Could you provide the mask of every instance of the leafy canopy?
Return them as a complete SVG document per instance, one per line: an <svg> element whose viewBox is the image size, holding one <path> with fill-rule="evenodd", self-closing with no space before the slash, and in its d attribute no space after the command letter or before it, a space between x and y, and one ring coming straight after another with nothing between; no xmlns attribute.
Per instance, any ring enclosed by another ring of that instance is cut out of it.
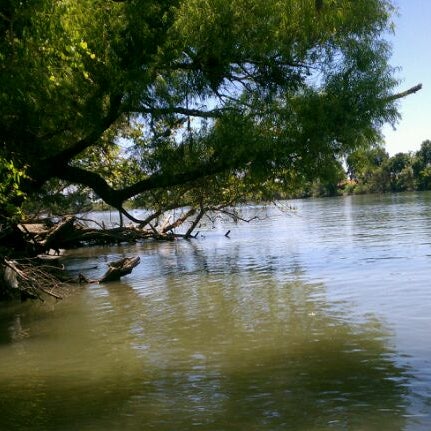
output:
<svg viewBox="0 0 431 431"><path fill-rule="evenodd" d="M329 164L359 147L379 142L381 125L397 120L395 101L391 96L396 83L388 60L390 49L383 37L391 26L392 3L388 0L116 0L5 0L0 11L0 156L20 169L27 165L27 178L22 178L21 187L28 195L36 193L52 181L89 187L108 204L120 209L126 200L136 197L147 207L197 205L205 200L214 204L229 203L243 199L268 197L278 188L290 188L308 179L324 176Z"/></svg>

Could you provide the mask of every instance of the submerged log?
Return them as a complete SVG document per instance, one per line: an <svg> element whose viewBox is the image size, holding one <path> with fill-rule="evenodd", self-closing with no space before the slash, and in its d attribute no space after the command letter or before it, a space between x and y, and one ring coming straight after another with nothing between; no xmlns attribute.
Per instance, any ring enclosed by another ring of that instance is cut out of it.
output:
<svg viewBox="0 0 431 431"><path fill-rule="evenodd" d="M91 280L82 274L79 274L79 282L82 283L94 283L92 282L102 283L119 280L123 276L130 274L135 267L140 263L139 255L135 257L129 257L123 258L119 260L108 263L108 269L106 273L100 278L95 280Z"/></svg>
<svg viewBox="0 0 431 431"><path fill-rule="evenodd" d="M117 280L121 277L125 275L130 274L135 267L140 263L140 259L137 255L137 257L125 258L112 262L108 263L108 271L104 275L98 282L105 282Z"/></svg>

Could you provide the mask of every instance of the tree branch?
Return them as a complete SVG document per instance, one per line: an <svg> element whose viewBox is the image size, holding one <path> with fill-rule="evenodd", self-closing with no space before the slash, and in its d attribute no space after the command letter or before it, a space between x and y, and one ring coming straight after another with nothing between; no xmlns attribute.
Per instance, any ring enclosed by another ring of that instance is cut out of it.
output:
<svg viewBox="0 0 431 431"><path fill-rule="evenodd" d="M49 177L52 170L58 169L62 169L63 166L76 156L89 147L95 144L105 131L118 119L121 114L120 108L122 99L122 95L116 95L111 98L111 104L107 114L105 116L101 121L99 125L95 127L91 133L82 139L77 141L77 142L56 154L45 159L43 163L44 169L46 173L45 177Z"/></svg>
<svg viewBox="0 0 431 431"><path fill-rule="evenodd" d="M385 101L389 102L395 100L406 97L407 96L413 94L422 89L422 85L421 83L414 86L412 87L407 90L404 91L387 97L386 99L385 97Z"/></svg>
<svg viewBox="0 0 431 431"><path fill-rule="evenodd" d="M122 201L119 196L119 192L111 187L99 174L77 167L67 165L59 171L56 177L71 183L84 185L92 188L95 192L103 201L117 209L121 210Z"/></svg>
<svg viewBox="0 0 431 431"><path fill-rule="evenodd" d="M124 214L122 204L128 199L146 191L162 188L177 186L201 179L214 174L220 173L230 168L228 164L222 163L208 162L186 172L179 173L161 172L153 175L130 186L120 189L115 189L108 184L99 174L77 167L71 166L66 166L57 173L57 178L67 181L71 183L84 185L93 189L98 196L109 205L113 206Z"/></svg>
<svg viewBox="0 0 431 431"><path fill-rule="evenodd" d="M155 116L159 116L171 114L180 114L186 116L205 118L219 118L224 113L228 110L228 108L222 109L215 109L207 111L198 109L190 109L178 106L164 108L142 107L138 108L132 111L143 114L151 114Z"/></svg>
<svg viewBox="0 0 431 431"><path fill-rule="evenodd" d="M185 172L178 173L162 172L154 174L149 177L123 189L118 191L118 195L122 202L143 192L156 189L182 185L216 174L223 172L232 167L230 164L210 161Z"/></svg>

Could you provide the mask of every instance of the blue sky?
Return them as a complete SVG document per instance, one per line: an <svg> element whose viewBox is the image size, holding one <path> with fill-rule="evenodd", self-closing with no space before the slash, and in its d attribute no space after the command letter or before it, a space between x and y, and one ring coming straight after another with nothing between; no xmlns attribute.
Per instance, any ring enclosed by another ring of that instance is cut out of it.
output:
<svg viewBox="0 0 431 431"><path fill-rule="evenodd" d="M419 149L422 142L427 139L431 139L431 0L393 0L399 10L399 15L395 17L395 35L389 37L393 47L392 65L402 67L397 75L402 81L399 87L400 92L419 83L423 84L422 90L401 100L399 106L402 117L394 130L390 127L385 127L384 132L387 151L392 155L401 152L415 151Z"/></svg>

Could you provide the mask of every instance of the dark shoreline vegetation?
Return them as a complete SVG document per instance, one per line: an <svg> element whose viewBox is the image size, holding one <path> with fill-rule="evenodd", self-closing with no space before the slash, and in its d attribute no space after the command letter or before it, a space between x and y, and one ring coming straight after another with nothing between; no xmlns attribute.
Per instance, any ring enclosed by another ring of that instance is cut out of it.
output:
<svg viewBox="0 0 431 431"><path fill-rule="evenodd" d="M396 9L390 0L283 1L157 0L83 0L79 2L46 0L22 1L5 0L0 9L0 291L7 295L19 275L23 284L30 285L32 277L16 264L18 258L34 259L53 248L49 237L57 228L47 226L46 238L36 238L25 227L42 213L49 215L73 214L91 209L95 202L108 205L133 222L154 237L168 234L187 221L191 222L184 236L190 238L204 215L213 212L239 217L232 209L241 204L301 196L428 189L431 172L428 142L418 154L389 158L380 147L383 124L396 125L400 100L421 90L420 84L399 93L395 67L389 63L391 48L387 38ZM187 208L183 214L162 228L155 225L173 210ZM148 209L146 220L138 220L126 209L131 207Z"/></svg>

